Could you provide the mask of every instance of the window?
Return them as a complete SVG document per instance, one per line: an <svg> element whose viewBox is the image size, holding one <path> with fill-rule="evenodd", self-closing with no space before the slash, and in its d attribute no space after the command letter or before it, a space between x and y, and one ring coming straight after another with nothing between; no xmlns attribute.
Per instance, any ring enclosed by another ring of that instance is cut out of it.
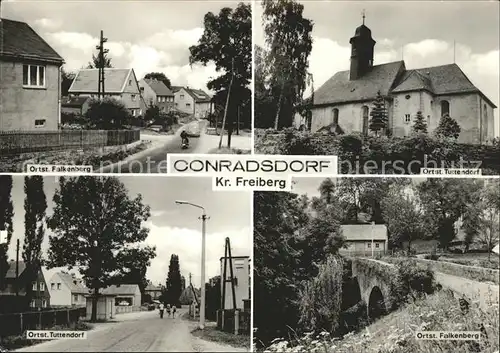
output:
<svg viewBox="0 0 500 353"><path fill-rule="evenodd" d="M333 111L333 123L334 125L338 125L339 119L339 110L336 108L334 108Z"/></svg>
<svg viewBox="0 0 500 353"><path fill-rule="evenodd" d="M362 109L362 131L364 135L368 135L368 131L369 113L369 109L367 106L363 106Z"/></svg>
<svg viewBox="0 0 500 353"><path fill-rule="evenodd" d="M367 243L367 247L370 248L371 248L371 243Z"/></svg>
<svg viewBox="0 0 500 353"><path fill-rule="evenodd" d="M132 109L131 112L132 112L132 116L134 116L135 118L136 114L136 110L134 109Z"/></svg>
<svg viewBox="0 0 500 353"><path fill-rule="evenodd" d="M60 290L61 288L61 283L57 283L57 290Z"/></svg>
<svg viewBox="0 0 500 353"><path fill-rule="evenodd" d="M429 114L427 117L427 126L430 126L431 118L431 117Z"/></svg>
<svg viewBox="0 0 500 353"><path fill-rule="evenodd" d="M448 101L444 100L442 101L441 102L441 116L445 115L446 114L450 114L450 103Z"/></svg>
<svg viewBox="0 0 500 353"><path fill-rule="evenodd" d="M404 122L406 123L410 123L411 119L411 115L409 114L405 114L404 118Z"/></svg>
<svg viewBox="0 0 500 353"><path fill-rule="evenodd" d="M191 107L191 104L190 103L186 103L186 107Z"/></svg>
<svg viewBox="0 0 500 353"><path fill-rule="evenodd" d="M129 86L133 85L132 84L132 80L129 80Z"/></svg>
<svg viewBox="0 0 500 353"><path fill-rule="evenodd" d="M34 291L38 290L37 289L37 282L33 282L32 289Z"/></svg>
<svg viewBox="0 0 500 353"><path fill-rule="evenodd" d="M180 99L184 99L184 95L182 93L180 96Z"/></svg>
<svg viewBox="0 0 500 353"><path fill-rule="evenodd" d="M78 295L74 295L73 298L74 302L78 302Z"/></svg>
<svg viewBox="0 0 500 353"><path fill-rule="evenodd" d="M136 95L132 94L131 96L131 100L134 101L136 100Z"/></svg>
<svg viewBox="0 0 500 353"><path fill-rule="evenodd" d="M47 307L47 302L44 298L42 301L42 307L45 308Z"/></svg>
<svg viewBox="0 0 500 353"><path fill-rule="evenodd" d="M379 248L379 245L381 244L377 243L375 245L376 248Z"/></svg>
<svg viewBox="0 0 500 353"><path fill-rule="evenodd" d="M36 306L36 301L33 299L30 304L30 307L35 308Z"/></svg>
<svg viewBox="0 0 500 353"><path fill-rule="evenodd" d="M45 289L45 285L42 281L40 284L40 291L44 291Z"/></svg>
<svg viewBox="0 0 500 353"><path fill-rule="evenodd" d="M23 65L23 86L28 87L32 87L45 88L45 67L36 65Z"/></svg>
<svg viewBox="0 0 500 353"><path fill-rule="evenodd" d="M54 290L55 286L55 283L51 283L51 290Z"/></svg>
<svg viewBox="0 0 500 353"><path fill-rule="evenodd" d="M35 126L36 128L43 127L45 126L46 120L44 119L36 119L35 122Z"/></svg>

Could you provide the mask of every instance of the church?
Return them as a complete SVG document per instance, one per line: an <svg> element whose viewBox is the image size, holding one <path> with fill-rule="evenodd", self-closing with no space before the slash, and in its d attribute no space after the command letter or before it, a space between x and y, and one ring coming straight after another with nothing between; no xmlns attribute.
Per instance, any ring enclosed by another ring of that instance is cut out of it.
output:
<svg viewBox="0 0 500 353"><path fill-rule="evenodd" d="M437 127L442 116L447 113L462 127L458 141L464 143L483 144L494 139L494 111L496 107L467 77L457 64L451 64L410 70L406 69L404 60L377 65L373 61L376 41L372 37L371 30L365 25L363 20L363 24L356 29L355 34L350 40L351 47L350 70L338 72L315 91L311 114L307 119L295 118L298 127L314 132L327 129L345 133L358 132L369 135L369 126L370 112L379 91L383 97L388 115L388 133L398 137L409 135L417 112L421 111L427 122L428 131L432 133Z"/></svg>

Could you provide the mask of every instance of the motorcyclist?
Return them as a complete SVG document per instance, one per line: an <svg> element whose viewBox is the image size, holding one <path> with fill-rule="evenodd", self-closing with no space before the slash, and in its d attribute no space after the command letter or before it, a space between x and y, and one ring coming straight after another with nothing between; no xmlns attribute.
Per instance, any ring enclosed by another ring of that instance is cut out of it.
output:
<svg viewBox="0 0 500 353"><path fill-rule="evenodd" d="M182 139L182 143L187 145L189 144L188 135L186 131L184 130L183 130L180 135L181 139Z"/></svg>

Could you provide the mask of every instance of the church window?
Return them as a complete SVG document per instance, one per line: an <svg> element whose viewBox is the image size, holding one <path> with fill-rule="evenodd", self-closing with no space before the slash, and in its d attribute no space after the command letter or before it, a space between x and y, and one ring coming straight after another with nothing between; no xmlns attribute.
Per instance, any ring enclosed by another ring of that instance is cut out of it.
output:
<svg viewBox="0 0 500 353"><path fill-rule="evenodd" d="M450 114L450 103L448 101L444 100L442 101L441 102L441 116L445 115L446 114Z"/></svg>
<svg viewBox="0 0 500 353"><path fill-rule="evenodd" d="M431 116L429 114L427 117L427 126L431 126L430 125Z"/></svg>
<svg viewBox="0 0 500 353"><path fill-rule="evenodd" d="M407 100L411 98L411 96L409 94L404 97L407 99Z"/></svg>
<svg viewBox="0 0 500 353"><path fill-rule="evenodd" d="M335 108L331 111L333 111L333 123L334 125L338 125L339 123L339 110L336 108Z"/></svg>
<svg viewBox="0 0 500 353"><path fill-rule="evenodd" d="M483 128L485 137L486 137L488 129L488 116L487 107L485 103L483 106Z"/></svg>
<svg viewBox="0 0 500 353"><path fill-rule="evenodd" d="M411 115L409 114L405 114L404 118L404 122L407 123L409 123L411 120Z"/></svg>
<svg viewBox="0 0 500 353"><path fill-rule="evenodd" d="M367 106L363 106L362 109L362 132L364 135L368 135L368 131L369 115L369 109Z"/></svg>

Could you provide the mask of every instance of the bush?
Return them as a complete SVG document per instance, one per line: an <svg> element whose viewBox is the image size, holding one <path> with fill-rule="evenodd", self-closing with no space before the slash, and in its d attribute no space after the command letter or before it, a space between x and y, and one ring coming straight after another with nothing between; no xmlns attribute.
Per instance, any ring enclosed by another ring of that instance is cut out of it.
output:
<svg viewBox="0 0 500 353"><path fill-rule="evenodd" d="M425 293L426 294L432 294L436 288L436 284L434 278L434 273L429 266L425 267L419 264L413 259L399 261L397 265L398 274L396 279L397 283L397 300L401 303L418 297Z"/></svg>
<svg viewBox="0 0 500 353"><path fill-rule="evenodd" d="M327 260L325 264L321 265L317 277L306 283L303 290L300 295L300 307L301 317L299 323L307 330L311 330L317 332L325 330L331 333L337 330L339 324L342 301L343 263L341 258L337 256L330 256Z"/></svg>
<svg viewBox="0 0 500 353"><path fill-rule="evenodd" d="M86 113L85 117L93 128L108 130L122 128L129 120L131 116L129 111L123 103L113 98L105 98L101 100L92 99L89 104L89 108Z"/></svg>

